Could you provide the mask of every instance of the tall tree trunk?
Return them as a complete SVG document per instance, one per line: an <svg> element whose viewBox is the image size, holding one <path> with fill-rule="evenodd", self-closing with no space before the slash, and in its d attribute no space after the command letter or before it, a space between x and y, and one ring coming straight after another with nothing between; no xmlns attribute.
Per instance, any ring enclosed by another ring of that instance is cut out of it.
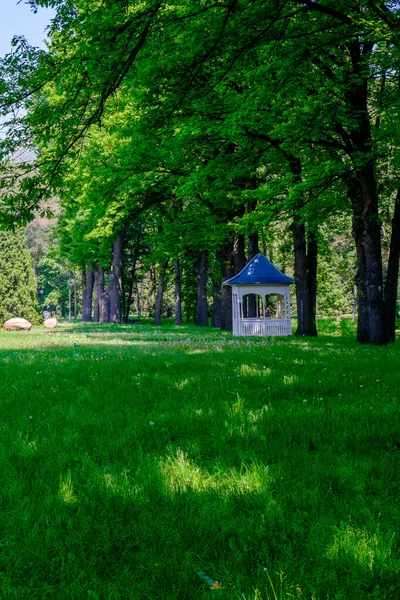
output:
<svg viewBox="0 0 400 600"><path fill-rule="evenodd" d="M232 242L226 243L222 249L223 261L222 259L222 265L223 281L227 280L240 272L244 268L246 261L244 250L244 235L236 235ZM232 288L229 286L222 286L222 294L221 298L222 302L222 308L221 329L223 330L232 331Z"/></svg>
<svg viewBox="0 0 400 600"><path fill-rule="evenodd" d="M94 271L94 293L93 316L93 321L95 322L99 322L100 318L100 302L99 279L99 268L96 264Z"/></svg>
<svg viewBox="0 0 400 600"><path fill-rule="evenodd" d="M211 327L217 328L221 328L222 316L222 283L221 279L223 255L221 250L217 250L215 257L216 263L219 267L215 273L213 270L212 277L212 286L213 302L211 323Z"/></svg>
<svg viewBox="0 0 400 600"><path fill-rule="evenodd" d="M109 296L108 291L104 291L102 295L101 294L100 309L100 322L105 323L111 322L110 321L110 307Z"/></svg>
<svg viewBox="0 0 400 600"><path fill-rule="evenodd" d="M369 321L367 295L366 280L366 263L363 240L363 223L361 217L353 214L352 224L353 234L355 242L357 258L357 270L355 278L355 282L357 289L358 318L357 323L357 341L360 343L369 343L370 341Z"/></svg>
<svg viewBox="0 0 400 600"><path fill-rule="evenodd" d="M259 235L257 231L254 231L248 234L248 249L247 260L249 261L260 252L259 245ZM256 208L257 204L256 200L250 200L247 204L247 213L252 213ZM250 189L257 189L257 183L258 182L254 181Z"/></svg>
<svg viewBox="0 0 400 600"><path fill-rule="evenodd" d="M102 267L98 267L97 283L98 305L98 321L103 322L104 322L102 317L103 309L104 285L104 268ZM108 322L108 314L107 316L107 320L106 322Z"/></svg>
<svg viewBox="0 0 400 600"><path fill-rule="evenodd" d="M86 297L87 293L86 288L87 283L86 282L87 272L86 274L86 269L83 269L81 273L81 283L82 303L82 321L83 319L83 307L86 306L87 302Z"/></svg>
<svg viewBox="0 0 400 600"><path fill-rule="evenodd" d="M129 281L128 296L125 303L125 307L123 319L124 322L127 323L129 322L129 316L132 302L134 285L134 273Z"/></svg>
<svg viewBox="0 0 400 600"><path fill-rule="evenodd" d="M317 290L317 272L318 250L318 246L316 236L314 232L310 231L308 235L307 252L307 276L309 311L311 313L313 326L315 332L315 336L317 335L316 322L316 312Z"/></svg>
<svg viewBox="0 0 400 600"><path fill-rule="evenodd" d="M155 310L154 325L158 326L161 325L162 302L163 300L164 286L166 271L168 264L168 258L161 266L159 274L156 299Z"/></svg>
<svg viewBox="0 0 400 600"><path fill-rule="evenodd" d="M384 345L386 341L386 329L385 310L383 294L383 284L380 223L374 159L374 143L372 138L369 107L369 93L370 85L368 72L365 68L366 61L372 57L374 44L366 41L361 47L359 38L355 38L345 46L351 58L352 69L355 76L353 83L348 86L347 99L354 116L353 124L347 133L343 128L340 132L354 166L356 179L358 183L362 209L360 215L353 211L353 215L357 220L361 216L362 224L361 243L363 247L363 255L365 262L365 287L369 329L369 343L376 345ZM366 162L360 165L359 157L363 157Z"/></svg>
<svg viewBox="0 0 400 600"><path fill-rule="evenodd" d="M395 335L397 304L397 296L399 269L400 247L400 188L396 196L394 214L392 220L392 230L391 234L389 256L387 273L385 287L385 310L386 328L387 342L395 342Z"/></svg>
<svg viewBox="0 0 400 600"><path fill-rule="evenodd" d="M76 277L76 273L74 270L74 319L78 318L77 317L77 286Z"/></svg>
<svg viewBox="0 0 400 600"><path fill-rule="evenodd" d="M134 249L133 258L133 264L130 276L128 291L128 295L126 301L124 309L124 322L128 322L129 318L130 310L132 303L133 294L135 286L136 270L138 260L140 244L141 240L141 228L139 228Z"/></svg>
<svg viewBox="0 0 400 600"><path fill-rule="evenodd" d="M137 314L139 318L142 316L142 308L141 297L141 293L137 284L137 282L136 281L135 288L136 304L137 310Z"/></svg>
<svg viewBox="0 0 400 600"><path fill-rule="evenodd" d="M237 274L244 268L246 264L245 247L245 237L243 234L239 234L234 237L233 244L233 259L235 274Z"/></svg>
<svg viewBox="0 0 400 600"><path fill-rule="evenodd" d="M312 237L307 245L305 225L300 222L299 218L295 215L291 226L292 230L294 247L294 277L296 289L297 313L298 323L296 335L309 336L317 336L315 307L316 305L316 271L317 263L316 242Z"/></svg>
<svg viewBox="0 0 400 600"><path fill-rule="evenodd" d="M197 274L197 306L196 325L206 327L208 326L208 313L207 290L207 282L208 278L207 267L207 251L202 251L200 258L197 262L196 266Z"/></svg>
<svg viewBox="0 0 400 600"><path fill-rule="evenodd" d="M357 261L357 270L355 278L355 283L357 290L357 305L358 309L357 330L357 341L360 343L370 343L369 323L366 280L366 261L363 240L363 236L364 228L362 216L362 200L360 187L357 180L354 178L349 181L348 194L352 208L353 215L352 220L352 231L356 249Z"/></svg>
<svg viewBox="0 0 400 600"><path fill-rule="evenodd" d="M174 262L175 284L175 290L174 294L175 298L175 325L182 326L182 316L181 293L181 273L180 264L179 260L175 259Z"/></svg>
<svg viewBox="0 0 400 600"><path fill-rule="evenodd" d="M255 257L259 252L259 244L258 237L259 237L257 232L252 232L248 237L248 253L247 257L248 261ZM253 294L249 296L247 310L248 308L248 317L255 318L257 315L257 301L256 296Z"/></svg>
<svg viewBox="0 0 400 600"><path fill-rule="evenodd" d="M230 285L222 286L221 303L222 310L221 311L221 330L232 331L232 289ZM235 275L235 271L233 262L232 249L233 244L232 241L225 243L221 251L222 257L222 278L224 282Z"/></svg>
<svg viewBox="0 0 400 600"><path fill-rule="evenodd" d="M144 309L145 315L147 318L150 317L153 311L154 299L154 290L156 279L156 274L154 265L150 265L149 270L149 287L148 292L146 298Z"/></svg>
<svg viewBox="0 0 400 600"><path fill-rule="evenodd" d="M113 277L109 281L110 323L119 323L121 320L121 301L122 279L122 261L123 239L123 232L121 231L113 245L112 258L112 273Z"/></svg>
<svg viewBox="0 0 400 600"><path fill-rule="evenodd" d="M94 271L89 262L88 261L87 269L83 271L82 278L83 285L82 308L82 321L89 322L92 320L92 308L93 298L94 276Z"/></svg>
<svg viewBox="0 0 400 600"><path fill-rule="evenodd" d="M307 244L306 225L300 222L299 216L295 213L291 227L293 238L294 260L294 276L296 292L297 310L297 317L298 321L296 335L309 336L313 337L317 336L316 319L316 281L317 259L317 251L316 240L311 233ZM300 183L302 179L302 169L301 160L297 157L281 149L288 161L291 172L294 177L294 183ZM302 209L302 201L298 201L298 209Z"/></svg>
<svg viewBox="0 0 400 600"><path fill-rule="evenodd" d="M378 203L372 162L366 166L359 175L359 179L363 198L363 223L364 227L362 244L363 242L366 268L366 288L368 311L370 342L375 345L382 345L386 344L386 330L383 293L383 280L381 246L381 234L379 220Z"/></svg>

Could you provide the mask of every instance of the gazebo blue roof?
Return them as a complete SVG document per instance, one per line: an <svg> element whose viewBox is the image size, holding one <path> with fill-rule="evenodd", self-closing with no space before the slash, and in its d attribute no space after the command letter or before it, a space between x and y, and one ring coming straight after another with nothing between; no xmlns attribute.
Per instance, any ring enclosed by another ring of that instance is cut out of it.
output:
<svg viewBox="0 0 400 600"><path fill-rule="evenodd" d="M292 284L293 280L288 276L280 272L263 254L259 253L236 275L223 283L223 285L268 284Z"/></svg>

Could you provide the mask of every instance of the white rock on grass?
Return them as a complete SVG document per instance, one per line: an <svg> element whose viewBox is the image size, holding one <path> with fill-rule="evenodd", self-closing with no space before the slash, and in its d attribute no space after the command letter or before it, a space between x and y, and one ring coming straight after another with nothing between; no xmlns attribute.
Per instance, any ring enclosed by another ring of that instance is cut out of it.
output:
<svg viewBox="0 0 400 600"><path fill-rule="evenodd" d="M32 325L30 322L23 318L14 318L7 320L4 324L4 329L8 331L28 331L31 329Z"/></svg>
<svg viewBox="0 0 400 600"><path fill-rule="evenodd" d="M49 318L44 321L44 327L47 328L55 328L57 325L57 319L55 318Z"/></svg>

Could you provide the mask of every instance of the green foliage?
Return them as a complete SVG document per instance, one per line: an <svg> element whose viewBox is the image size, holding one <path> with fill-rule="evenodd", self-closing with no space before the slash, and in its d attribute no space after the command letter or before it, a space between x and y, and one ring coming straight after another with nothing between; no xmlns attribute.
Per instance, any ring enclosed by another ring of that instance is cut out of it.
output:
<svg viewBox="0 0 400 600"><path fill-rule="evenodd" d="M31 257L28 251L26 241L24 230L19 230L15 232L8 232L0 231L0 322L3 323L10 318L22 316L33 323L38 323L41 319L37 309L36 291L36 285Z"/></svg>
<svg viewBox="0 0 400 600"><path fill-rule="evenodd" d="M336 217L336 219L331 219L328 224L320 228L318 248L319 252L318 262L317 283L318 287L317 294L317 313L326 316L333 316L352 313L354 309L354 291L356 267L356 255L352 238L349 233L350 227L347 217Z"/></svg>

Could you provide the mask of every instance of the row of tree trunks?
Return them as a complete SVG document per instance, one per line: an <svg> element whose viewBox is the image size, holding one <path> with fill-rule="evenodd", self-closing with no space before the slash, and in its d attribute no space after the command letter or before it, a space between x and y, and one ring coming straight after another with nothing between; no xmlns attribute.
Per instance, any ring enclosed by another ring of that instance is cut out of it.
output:
<svg viewBox="0 0 400 600"><path fill-rule="evenodd" d="M121 321L121 300L122 278L122 261L123 233L121 232L114 243L113 248L110 272L108 276L108 290L104 289L105 276L104 269L98 266L94 268L89 261L86 267L82 272L82 321L89 322L92 320L92 310L94 321L118 323Z"/></svg>

